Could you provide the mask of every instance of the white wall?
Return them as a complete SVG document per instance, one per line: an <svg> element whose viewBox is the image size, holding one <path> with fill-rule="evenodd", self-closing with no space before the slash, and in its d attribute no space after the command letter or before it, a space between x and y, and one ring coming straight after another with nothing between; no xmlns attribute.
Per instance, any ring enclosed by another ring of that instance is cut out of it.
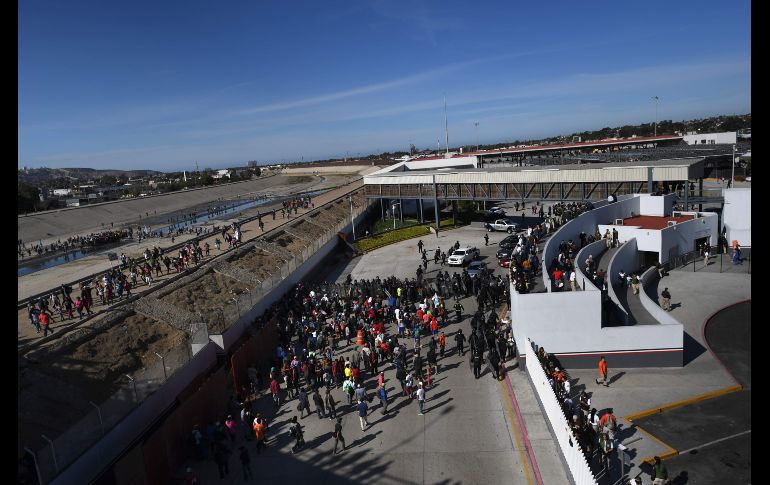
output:
<svg viewBox="0 0 770 485"><path fill-rule="evenodd" d="M751 247L751 188L733 188L724 190L724 194L725 202L723 212L723 224L727 231L727 239L729 243L736 239L741 246L746 246Z"/></svg>
<svg viewBox="0 0 770 485"><path fill-rule="evenodd" d="M675 197L675 194L669 194L662 196L655 196L648 194L638 194L640 201L640 215L663 216L671 214Z"/></svg>
<svg viewBox="0 0 770 485"><path fill-rule="evenodd" d="M600 291L593 282L589 275L585 274L585 262L591 254L595 262L598 258L606 249L606 244L603 239L589 244L579 251L576 258L578 269L576 276L578 286L586 291Z"/></svg>
<svg viewBox="0 0 770 485"><path fill-rule="evenodd" d="M577 442L562 411L561 406L556 397L539 362L535 353L530 344L527 342L522 345L526 348L526 366L530 381L540 404L548 419L548 423L557 443L575 485L596 485L596 481L583 453L576 444Z"/></svg>
<svg viewBox="0 0 770 485"><path fill-rule="evenodd" d="M552 259L557 256L559 243L563 240L569 240L578 241L580 232L594 233L597 225L611 223L614 219L631 217L631 213L639 214L640 205L639 197L633 196L627 199L621 198L615 203L608 204L584 213L561 227L552 235L544 247L542 261L544 267L549 269ZM551 287L549 275L544 270L543 275L544 284L550 293Z"/></svg>
<svg viewBox="0 0 770 485"><path fill-rule="evenodd" d="M704 139L706 144L711 144L712 140L716 144L735 144L737 140L737 136L736 132L722 132L720 133L707 133L692 135L687 135L683 136L683 140L689 145L697 145L704 144Z"/></svg>
<svg viewBox="0 0 770 485"><path fill-rule="evenodd" d="M706 237L710 237L710 245L716 245L718 234L718 216L713 213L705 212L699 214L703 217L681 223L671 227L668 227L660 231L661 235L660 262L665 264L669 259L669 249L678 245L678 249L677 254L687 253L695 250L694 241L699 238Z"/></svg>
<svg viewBox="0 0 770 485"><path fill-rule="evenodd" d="M619 272L622 270L627 273L635 272L638 269L639 261L636 239L633 238L622 245L619 249L613 256L609 263L607 271L608 285L608 293L611 300L621 309L624 314L628 315L628 312L620 302L617 296L617 291L625 291L625 289L620 287L618 277Z"/></svg>
<svg viewBox="0 0 770 485"><path fill-rule="evenodd" d="M613 229L617 229L618 233L618 240L621 244L635 238L637 241L638 250L643 251L659 252L660 248L660 243L661 239L660 230L643 229L638 226L626 226L604 225L600 224L599 226L602 236L608 228L611 234Z"/></svg>
<svg viewBox="0 0 770 485"><path fill-rule="evenodd" d="M662 309L660 305L653 300L650 295L658 296L654 287L659 278L659 275L655 267L652 267L643 273L641 280L644 291L640 291L640 301L647 312L658 322L663 325L678 325L683 328L682 324L677 320L671 316L671 314Z"/></svg>

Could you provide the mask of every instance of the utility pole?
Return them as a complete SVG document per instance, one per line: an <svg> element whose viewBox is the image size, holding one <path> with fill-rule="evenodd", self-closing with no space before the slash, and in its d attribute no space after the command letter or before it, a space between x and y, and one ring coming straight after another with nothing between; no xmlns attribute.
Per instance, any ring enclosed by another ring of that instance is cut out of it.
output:
<svg viewBox="0 0 770 485"><path fill-rule="evenodd" d="M479 143L478 130L479 122L477 121L475 122L474 122L476 134L477 142L477 148L476 150L478 153L479 149Z"/></svg>
<svg viewBox="0 0 770 485"><path fill-rule="evenodd" d="M655 97L651 98L655 100L655 119L654 136L657 136L657 132L658 112L658 107L659 97L657 96L653 96Z"/></svg>
<svg viewBox="0 0 770 485"><path fill-rule="evenodd" d="M730 184L730 188L734 187L734 181L735 175L734 177L735 167L735 151L736 147L737 146L733 145L732 150L732 174Z"/></svg>
<svg viewBox="0 0 770 485"><path fill-rule="evenodd" d="M448 125L447 110L446 97L444 94L444 101L445 127L446 147L446 152L447 156L449 154L448 143Z"/></svg>

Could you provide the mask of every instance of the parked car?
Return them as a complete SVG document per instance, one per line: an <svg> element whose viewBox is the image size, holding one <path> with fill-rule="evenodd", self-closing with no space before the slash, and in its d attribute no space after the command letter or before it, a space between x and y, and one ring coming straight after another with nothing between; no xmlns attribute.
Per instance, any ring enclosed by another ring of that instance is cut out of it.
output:
<svg viewBox="0 0 770 485"><path fill-rule="evenodd" d="M518 236L509 236L504 239L498 243L498 246L502 249L510 249L514 247L518 244L519 240Z"/></svg>
<svg viewBox="0 0 770 485"><path fill-rule="evenodd" d="M471 278L477 278L481 273L481 271L487 268L487 263L484 261L472 261L469 265L466 271Z"/></svg>
<svg viewBox="0 0 770 485"><path fill-rule="evenodd" d="M496 258L499 260L505 258L510 258L511 255L515 246L515 245L499 249L496 254Z"/></svg>
<svg viewBox="0 0 770 485"><path fill-rule="evenodd" d="M506 268L510 268L511 259L510 256L506 256L499 259L498 264L501 267Z"/></svg>
<svg viewBox="0 0 770 485"><path fill-rule="evenodd" d="M505 209L498 207L492 207L485 213L484 220L487 221L492 221L506 216L506 212Z"/></svg>
<svg viewBox="0 0 770 485"><path fill-rule="evenodd" d="M509 219L496 219L495 221L484 224L488 232L499 231L505 231L511 233L518 231L519 225L511 220Z"/></svg>
<svg viewBox="0 0 770 485"><path fill-rule="evenodd" d="M448 264L452 266L463 266L467 263L469 263L479 256L480 252L477 248L473 247L461 247L454 251L448 258Z"/></svg>

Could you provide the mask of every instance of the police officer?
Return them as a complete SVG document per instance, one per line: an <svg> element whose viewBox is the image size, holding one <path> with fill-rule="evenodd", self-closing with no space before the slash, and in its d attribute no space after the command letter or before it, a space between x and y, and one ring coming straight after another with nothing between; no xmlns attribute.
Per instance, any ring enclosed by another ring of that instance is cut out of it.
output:
<svg viewBox="0 0 770 485"><path fill-rule="evenodd" d="M474 376L478 379L481 375L481 353L478 349L476 350L475 350L473 354L473 358Z"/></svg>
<svg viewBox="0 0 770 485"><path fill-rule="evenodd" d="M458 329L458 331L454 338L457 344L458 353L463 356L464 356L464 348L465 336L462 332L462 329Z"/></svg>
<svg viewBox="0 0 770 485"><path fill-rule="evenodd" d="M462 313L464 309L463 305L461 304L459 300L455 303L454 307L456 314L457 323L458 322L460 322L462 317Z"/></svg>

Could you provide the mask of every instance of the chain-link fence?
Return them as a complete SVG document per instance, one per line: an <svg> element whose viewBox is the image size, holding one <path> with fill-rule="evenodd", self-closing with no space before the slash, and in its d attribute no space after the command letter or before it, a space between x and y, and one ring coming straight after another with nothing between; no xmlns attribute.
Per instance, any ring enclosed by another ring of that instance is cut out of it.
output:
<svg viewBox="0 0 770 485"><path fill-rule="evenodd" d="M107 400L99 403L89 402L93 409L55 439L43 436L46 444L34 453L41 483L48 483L62 470L95 444L141 403L160 388L177 371L186 365L197 351L208 343L207 322L191 322L190 335L180 339L166 355L156 354L157 362L131 375L127 374L118 379L119 387ZM229 328L304 263L314 256L323 246L336 237L338 232L348 225L349 221L345 219L331 227L319 237L309 241L305 248L293 254L287 253L281 256L281 264L276 266L271 275L257 284L247 285L245 289L231 292L222 308L212 316L210 324L220 323L223 329ZM363 206L354 208L352 216L357 217L367 209Z"/></svg>
<svg viewBox="0 0 770 485"><path fill-rule="evenodd" d="M192 356L189 337L185 336L174 344L173 348L164 355L156 353L157 362L144 369L131 375L127 374L117 380L117 388L108 399L98 403L87 401L92 409L60 435L53 439L42 434L43 440L47 443L35 453L41 483L47 483L99 440L150 395L156 391L178 370L188 363Z"/></svg>

